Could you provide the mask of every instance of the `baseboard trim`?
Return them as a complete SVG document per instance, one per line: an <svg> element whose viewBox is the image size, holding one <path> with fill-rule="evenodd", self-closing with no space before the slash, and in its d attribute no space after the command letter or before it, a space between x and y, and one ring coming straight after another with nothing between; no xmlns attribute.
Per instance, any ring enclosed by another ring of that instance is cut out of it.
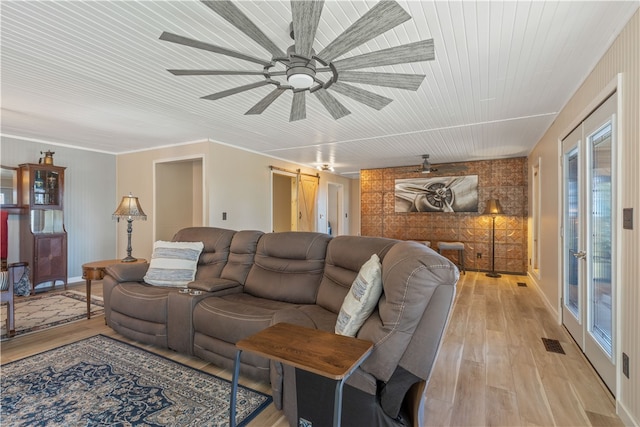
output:
<svg viewBox="0 0 640 427"><path fill-rule="evenodd" d="M538 278L531 274L532 273L528 271L527 276L530 282L533 286L538 294L541 298L546 307L555 318L558 324L562 324L562 320L559 312L558 311L558 307L550 302L546 296L541 290L538 282Z"/></svg>

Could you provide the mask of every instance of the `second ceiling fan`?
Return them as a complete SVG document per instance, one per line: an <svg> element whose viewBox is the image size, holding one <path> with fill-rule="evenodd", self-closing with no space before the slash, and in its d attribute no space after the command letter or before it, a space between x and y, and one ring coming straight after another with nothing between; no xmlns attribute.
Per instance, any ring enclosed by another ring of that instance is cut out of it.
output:
<svg viewBox="0 0 640 427"><path fill-rule="evenodd" d="M450 163L446 164L440 164L436 167L433 166L429 160L430 156L429 154L424 154L421 156L423 160L422 163L418 168L413 170L412 172L417 172L425 174L428 174L432 172L454 173L461 172L466 172L468 167L463 164Z"/></svg>
<svg viewBox="0 0 640 427"><path fill-rule="evenodd" d="M290 116L290 121L306 119L306 93L312 93L336 120L351 113L330 91L346 96L375 109L380 110L390 103L392 99L344 82L404 89L416 91L426 75L416 74L352 71L367 68L434 60L434 39L424 40L341 59L344 54L410 19L410 15L394 0L382 0L374 6L319 52L315 52L313 47L324 1L296 0L291 1L292 22L291 30L295 43L284 52L257 27L233 2L226 0L201 1L212 10L252 39L271 54L271 58L258 58L233 50L167 32L162 33L160 40L171 42L236 58L261 65L263 70L211 70L173 69L167 70L177 76L210 75L254 75L263 77L255 82L201 97L208 100L215 100L267 85L274 85L274 89L244 114L260 114L288 89L293 92ZM277 76L286 76L287 80L277 80Z"/></svg>

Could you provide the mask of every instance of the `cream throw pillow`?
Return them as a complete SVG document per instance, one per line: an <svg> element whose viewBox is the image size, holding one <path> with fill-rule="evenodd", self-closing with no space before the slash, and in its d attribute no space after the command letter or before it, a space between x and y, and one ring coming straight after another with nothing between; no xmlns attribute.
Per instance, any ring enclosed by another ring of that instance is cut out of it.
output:
<svg viewBox="0 0 640 427"><path fill-rule="evenodd" d="M184 287L195 279L198 260L204 246L203 242L177 242L155 241L151 262L144 279L146 283L158 286L177 287Z"/></svg>
<svg viewBox="0 0 640 427"><path fill-rule="evenodd" d="M382 293L382 282L381 278L382 274L380 260L377 254L373 254L369 260L362 266L348 293L345 298L341 307L336 324L335 331L336 334L355 337L359 329L375 308Z"/></svg>
<svg viewBox="0 0 640 427"><path fill-rule="evenodd" d="M9 275L8 271L0 271L0 291L4 291L8 290L9 286Z"/></svg>

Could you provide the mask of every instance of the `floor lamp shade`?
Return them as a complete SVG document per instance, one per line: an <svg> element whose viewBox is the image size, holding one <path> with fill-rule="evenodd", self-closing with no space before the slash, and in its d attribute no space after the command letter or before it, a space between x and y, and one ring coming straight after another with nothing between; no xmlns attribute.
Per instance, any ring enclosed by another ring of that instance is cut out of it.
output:
<svg viewBox="0 0 640 427"><path fill-rule="evenodd" d="M147 216L142 209L137 197L133 197L131 193L127 196L124 196L116 210L112 215L112 218L118 220L122 218L126 219L128 224L127 227L128 242L127 249L127 257L123 258L121 262L133 262L137 259L131 256L132 248L131 244L132 224L132 220L146 220Z"/></svg>
<svg viewBox="0 0 640 427"><path fill-rule="evenodd" d="M498 199L489 199L487 202L486 207L484 213L486 215L499 215L503 214L503 211L500 203Z"/></svg>
<svg viewBox="0 0 640 427"><path fill-rule="evenodd" d="M501 275L495 272L495 220L497 215L503 214L502 208L498 199L489 199L487 202L484 213L486 215L492 215L492 268L491 272L486 274L489 277L501 277Z"/></svg>

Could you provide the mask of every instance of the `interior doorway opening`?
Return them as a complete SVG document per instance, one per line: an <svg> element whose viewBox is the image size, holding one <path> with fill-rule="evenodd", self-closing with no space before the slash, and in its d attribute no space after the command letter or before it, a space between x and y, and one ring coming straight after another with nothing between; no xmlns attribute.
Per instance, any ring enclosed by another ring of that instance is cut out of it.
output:
<svg viewBox="0 0 640 427"><path fill-rule="evenodd" d="M328 183L327 197L327 235L336 236L344 234L344 220L345 216L344 207L344 190L342 184Z"/></svg>
<svg viewBox="0 0 640 427"><path fill-rule="evenodd" d="M281 171L272 171L272 232L293 231L297 230L298 225L297 204L297 175Z"/></svg>
<svg viewBox="0 0 640 427"><path fill-rule="evenodd" d="M206 225L204 210L203 157L196 158L173 159L158 161L154 163L154 241L161 240L170 241L178 230L189 227Z"/></svg>
<svg viewBox="0 0 640 427"><path fill-rule="evenodd" d="M540 267L539 263L540 259L540 235L541 229L540 225L541 193L541 159L538 159L537 164L533 166L532 173L532 251L530 261L531 268L536 277L540 278Z"/></svg>

